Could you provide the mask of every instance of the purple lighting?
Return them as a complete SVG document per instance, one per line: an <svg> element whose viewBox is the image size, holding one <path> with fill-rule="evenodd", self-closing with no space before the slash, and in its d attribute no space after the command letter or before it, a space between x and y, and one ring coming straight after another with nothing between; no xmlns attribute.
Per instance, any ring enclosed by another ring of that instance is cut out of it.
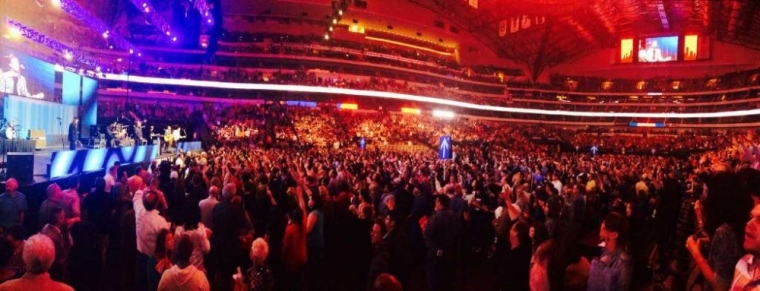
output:
<svg viewBox="0 0 760 291"><path fill-rule="evenodd" d="M134 6L144 11L147 18L146 22L154 26L160 30L160 31L168 36L170 35L170 27L168 23L156 12L157 10L151 5L149 1L139 0L131 0Z"/></svg>
<svg viewBox="0 0 760 291"><path fill-rule="evenodd" d="M61 9L79 21L89 27L97 33L101 34L105 39L109 39L109 42L114 45L119 49L125 51L134 47L118 33L110 34L110 27L105 24L82 7L74 0L60 0L61 4Z"/></svg>
<svg viewBox="0 0 760 291"><path fill-rule="evenodd" d="M83 65L91 67L99 66L98 62L93 59L87 57L76 50L54 39L36 31L33 29L19 22L6 18L6 22L11 29L19 31L21 36L46 46L51 49L63 55L68 60L74 61ZM75 55L74 52L78 52Z"/></svg>

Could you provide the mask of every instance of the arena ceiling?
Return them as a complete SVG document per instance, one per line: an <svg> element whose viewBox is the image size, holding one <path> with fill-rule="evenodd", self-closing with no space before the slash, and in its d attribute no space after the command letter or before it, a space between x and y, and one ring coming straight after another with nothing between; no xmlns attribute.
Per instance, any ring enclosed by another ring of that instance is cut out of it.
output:
<svg viewBox="0 0 760 291"><path fill-rule="evenodd" d="M541 0L407 0L437 13L462 29L472 34L500 56L527 65L532 75L538 75L544 68L571 61L601 49L615 47L621 38L690 33L709 36L718 40L760 50L760 1L754 0Z"/></svg>

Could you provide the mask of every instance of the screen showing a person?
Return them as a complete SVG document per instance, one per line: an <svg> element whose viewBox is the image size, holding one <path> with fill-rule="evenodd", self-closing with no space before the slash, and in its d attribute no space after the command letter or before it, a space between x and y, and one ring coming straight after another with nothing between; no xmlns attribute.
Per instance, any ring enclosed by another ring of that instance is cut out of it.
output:
<svg viewBox="0 0 760 291"><path fill-rule="evenodd" d="M54 88L55 76L54 65L15 51L0 46L0 95L6 94L41 99L52 100L54 96Z"/></svg>
<svg viewBox="0 0 760 291"><path fill-rule="evenodd" d="M678 36L672 36L670 37L661 37L640 39L639 42L638 61L647 63L677 61L678 45Z"/></svg>

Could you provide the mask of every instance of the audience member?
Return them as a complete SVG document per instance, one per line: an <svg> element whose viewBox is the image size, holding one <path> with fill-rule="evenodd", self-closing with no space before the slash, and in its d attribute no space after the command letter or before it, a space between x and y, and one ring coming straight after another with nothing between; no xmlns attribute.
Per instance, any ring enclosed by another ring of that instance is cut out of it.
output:
<svg viewBox="0 0 760 291"><path fill-rule="evenodd" d="M67 285L59 282L53 281L48 273L55 259L55 247L52 241L46 235L38 234L30 237L24 244L23 259L25 266L26 272L21 278L8 281L0 285L0 291L34 290L59 291L73 291L74 289Z"/></svg>

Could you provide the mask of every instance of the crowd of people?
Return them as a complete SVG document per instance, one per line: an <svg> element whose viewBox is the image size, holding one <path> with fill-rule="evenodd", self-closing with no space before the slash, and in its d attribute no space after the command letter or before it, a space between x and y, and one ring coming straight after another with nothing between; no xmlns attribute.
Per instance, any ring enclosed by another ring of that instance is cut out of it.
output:
<svg viewBox="0 0 760 291"><path fill-rule="evenodd" d="M415 82L399 80L392 77L365 77L348 74L330 73L319 70L293 69L276 70L260 69L241 69L211 66L207 67L181 66L163 63L159 67L144 63L131 69L129 73L134 75L182 79L281 84L291 84L342 88L400 93L446 99L486 105L552 110L603 112L617 111L663 113L689 113L723 111L733 111L755 107L749 92L737 92L721 95L709 94L699 98L685 98L679 96L599 96L591 98L587 96L560 95L556 92L515 91L506 96L503 91L485 93L472 91L468 88L451 87L440 83ZM101 82L102 88L127 87L138 92L168 92L185 95L224 97L248 97L250 93L213 90L207 88L140 84L127 84L113 82ZM692 103L702 103L698 107Z"/></svg>
<svg viewBox="0 0 760 291"><path fill-rule="evenodd" d="M711 145L706 151L677 156L576 151L537 141L536 137L562 141L563 129L535 126L517 126L481 120L460 119L444 121L423 116L340 111L333 108L298 108L278 104L222 107L206 119L213 125L214 139L203 152L185 153L128 170L115 163L90 189L81 189L77 177L47 187L47 198L39 208L39 223L32 229L22 227L30 208L15 179L7 181L5 194L0 195L0 272L0 290L20 290L26 286L49 286L50 290L85 290L427 290L623 290L656 284L678 284L659 279L678 276L683 256L693 257L706 288L740 290L756 280L752 258L760 248L755 240L760 210L750 212L759 192L756 132L650 132L638 137L635 132L621 132L616 135L578 133L575 142L587 140L610 146L622 144L660 144L690 137L690 146ZM427 149L411 151L375 146L360 150L354 138L363 137L378 144L423 144ZM455 138L453 159L441 160L433 149L442 134ZM472 267L475 262L487 262L484 266Z"/></svg>

